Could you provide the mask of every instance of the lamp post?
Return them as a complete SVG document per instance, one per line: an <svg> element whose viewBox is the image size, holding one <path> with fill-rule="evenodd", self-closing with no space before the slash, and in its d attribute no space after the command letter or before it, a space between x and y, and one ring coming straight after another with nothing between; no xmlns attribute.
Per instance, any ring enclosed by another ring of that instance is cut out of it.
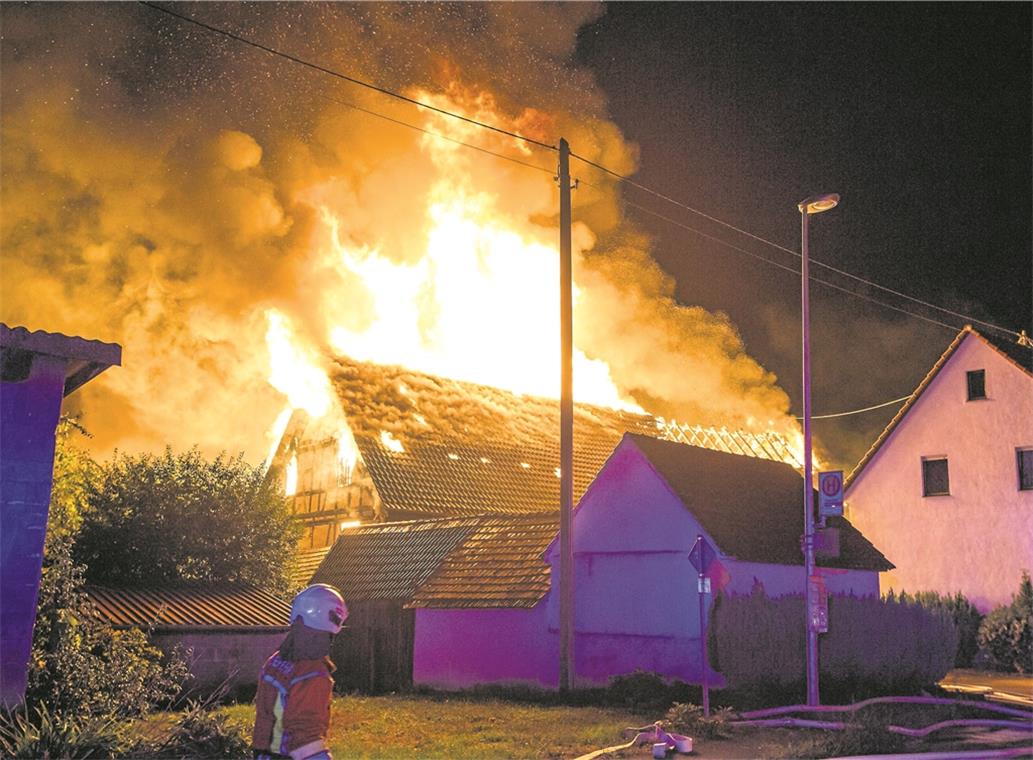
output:
<svg viewBox="0 0 1033 760"><path fill-rule="evenodd" d="M814 513L812 479L811 388L810 357L809 274L809 216L835 208L839 201L839 194L823 194L809 197L799 203L798 208L801 214L801 248L802 270L801 298L802 314L802 364L804 409L803 413L804 459L804 485L803 489L805 588L807 705L814 706L819 705L818 676L818 634L811 615L811 579L815 571L814 534Z"/></svg>

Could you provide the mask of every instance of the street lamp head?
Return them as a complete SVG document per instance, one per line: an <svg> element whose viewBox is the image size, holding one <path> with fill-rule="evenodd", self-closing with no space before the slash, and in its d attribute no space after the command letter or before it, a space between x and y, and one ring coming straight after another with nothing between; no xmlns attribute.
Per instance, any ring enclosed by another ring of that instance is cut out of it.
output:
<svg viewBox="0 0 1033 760"><path fill-rule="evenodd" d="M805 199L797 205L801 213L812 214L820 213L831 209L837 206L841 197L835 193L811 196Z"/></svg>

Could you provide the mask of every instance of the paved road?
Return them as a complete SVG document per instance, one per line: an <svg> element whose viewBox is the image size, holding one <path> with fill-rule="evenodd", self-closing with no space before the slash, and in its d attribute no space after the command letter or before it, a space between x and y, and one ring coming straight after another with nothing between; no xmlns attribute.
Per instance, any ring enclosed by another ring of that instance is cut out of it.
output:
<svg viewBox="0 0 1033 760"><path fill-rule="evenodd" d="M1033 675L991 672L963 669L957 669L950 672L940 683L942 687L953 690L984 693L991 698L1033 706Z"/></svg>

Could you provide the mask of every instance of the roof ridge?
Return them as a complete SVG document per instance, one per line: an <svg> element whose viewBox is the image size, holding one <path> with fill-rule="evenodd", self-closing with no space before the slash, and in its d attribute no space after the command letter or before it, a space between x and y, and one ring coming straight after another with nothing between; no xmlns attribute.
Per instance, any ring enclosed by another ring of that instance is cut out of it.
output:
<svg viewBox="0 0 1033 760"><path fill-rule="evenodd" d="M899 409L880 434L848 475L844 484L844 491L850 488L892 434L911 408L915 405L921 396L961 345L966 337L973 335L1004 358L1027 374L1033 376L1033 371L1018 364L1014 359L979 332L970 324L966 324L943 352L906 401Z"/></svg>

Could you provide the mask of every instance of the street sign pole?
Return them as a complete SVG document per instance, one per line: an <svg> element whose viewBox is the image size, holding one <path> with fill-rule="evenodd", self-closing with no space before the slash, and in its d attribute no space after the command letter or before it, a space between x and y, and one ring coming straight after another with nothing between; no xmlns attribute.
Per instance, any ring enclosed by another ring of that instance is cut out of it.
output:
<svg viewBox="0 0 1033 760"><path fill-rule="evenodd" d="M714 556L714 552L702 534L698 536L689 556L690 560L698 572L698 603L700 627L700 651L702 702L705 717L709 717L710 708L709 697L707 655L707 634L705 594L708 586L706 572Z"/></svg>

